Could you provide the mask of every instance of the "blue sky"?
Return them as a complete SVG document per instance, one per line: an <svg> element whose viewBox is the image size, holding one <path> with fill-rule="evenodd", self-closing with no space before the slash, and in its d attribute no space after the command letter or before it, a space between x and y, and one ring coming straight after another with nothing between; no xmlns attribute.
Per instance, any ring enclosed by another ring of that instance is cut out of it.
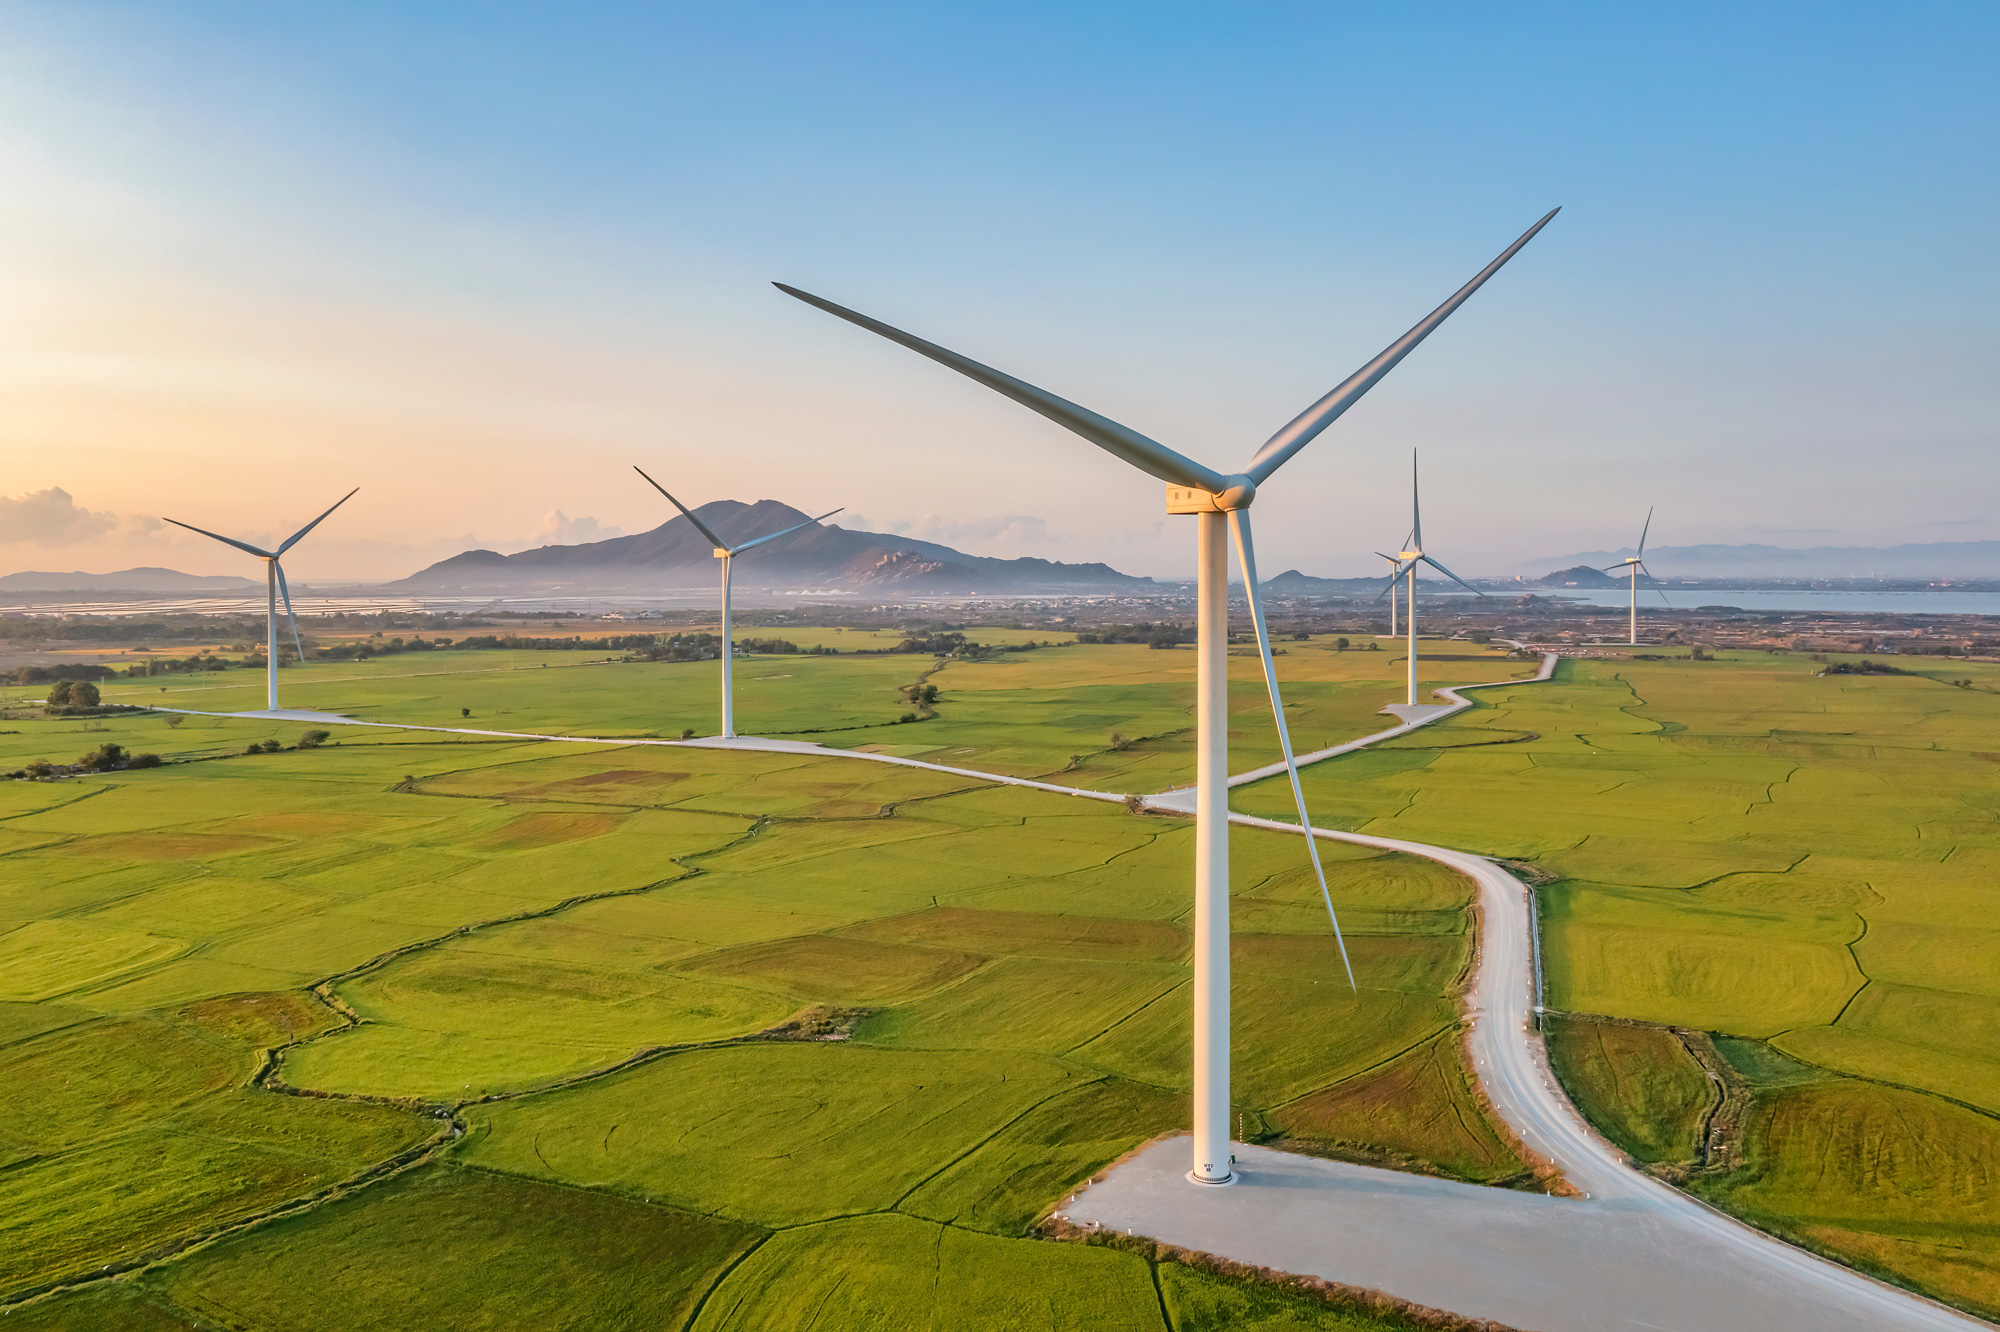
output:
<svg viewBox="0 0 2000 1332"><path fill-rule="evenodd" d="M1564 214L1440 332L1270 486L1258 505L1264 566L1358 574L1404 529L1409 450L1425 452L1429 540L1462 573L1629 542L1650 503L1658 543L1866 544L1992 538L2000 407L1993 246L1999 9L1967 4L672 5L0 3L0 278L18 297L0 316L0 567L100 569L144 562L234 572L231 555L183 544L149 523L159 513L246 535L292 527L356 483L364 493L297 558L298 577L393 575L458 549L648 528L664 516L629 464L678 480L692 499L773 497L998 555L1033 553L1173 576L1191 568L1188 535L1162 516L1158 485L983 390L772 291L778 278L913 329L1227 467L1415 320L1552 205Z"/></svg>

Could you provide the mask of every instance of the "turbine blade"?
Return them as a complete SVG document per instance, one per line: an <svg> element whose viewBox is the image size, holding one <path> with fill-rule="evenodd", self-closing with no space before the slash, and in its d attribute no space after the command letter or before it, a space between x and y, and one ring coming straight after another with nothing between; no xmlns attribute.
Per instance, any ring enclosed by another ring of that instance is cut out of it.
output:
<svg viewBox="0 0 2000 1332"><path fill-rule="evenodd" d="M930 342L783 283L773 283L781 291L949 367L1040 414L1162 481L1218 493L1228 488L1226 477L1131 429L1065 399Z"/></svg>
<svg viewBox="0 0 2000 1332"><path fill-rule="evenodd" d="M1640 564L1639 568L1649 585L1661 598L1664 604L1669 608L1673 608L1670 600L1664 590L1653 576Z"/></svg>
<svg viewBox="0 0 2000 1332"><path fill-rule="evenodd" d="M272 563L286 611L299 661L304 662L303 646L298 633L294 611L282 565L274 558Z"/></svg>
<svg viewBox="0 0 2000 1332"><path fill-rule="evenodd" d="M690 510L656 481L635 465L634 469L677 508L714 547L727 549L727 545L717 536Z"/></svg>
<svg viewBox="0 0 2000 1332"><path fill-rule="evenodd" d="M168 518L161 520L195 532L261 558L269 559L274 557L273 553L221 535Z"/></svg>
<svg viewBox="0 0 2000 1332"><path fill-rule="evenodd" d="M1418 557L1422 562L1428 564L1476 595L1485 598L1486 594L1479 589L1473 587L1433 558L1426 555Z"/></svg>
<svg viewBox="0 0 2000 1332"><path fill-rule="evenodd" d="M358 493L357 486L333 506L299 530L277 547L274 556L282 555L299 541L328 516L351 498L354 493Z"/></svg>
<svg viewBox="0 0 2000 1332"><path fill-rule="evenodd" d="M777 539L791 533L816 524L824 519L844 510L844 506L826 514L789 527L781 531L749 541L731 551L733 555Z"/></svg>
<svg viewBox="0 0 2000 1332"><path fill-rule="evenodd" d="M1538 233L1559 212L1559 208L1549 212L1455 294L1358 371L1274 435L1259 451L1245 471L1259 485L1364 395Z"/></svg>
<svg viewBox="0 0 2000 1332"><path fill-rule="evenodd" d="M1412 543L1409 549L1422 551L1420 512L1420 491L1418 479L1418 452L1413 448L1412 455L1412 498L1413 510Z"/></svg>
<svg viewBox="0 0 2000 1332"><path fill-rule="evenodd" d="M1308 853L1326 905L1351 989L1359 992L1331 899L1304 798L1286 721L1257 578L1249 514L1244 508L1229 511L1229 518L1245 583L1247 596L1275 724Z"/></svg>
<svg viewBox="0 0 2000 1332"><path fill-rule="evenodd" d="M1642 529L1642 535L1636 553L1638 559L1642 560L1646 541L1650 526L1650 520L1654 512L1653 508L1649 507L1648 514Z"/></svg>

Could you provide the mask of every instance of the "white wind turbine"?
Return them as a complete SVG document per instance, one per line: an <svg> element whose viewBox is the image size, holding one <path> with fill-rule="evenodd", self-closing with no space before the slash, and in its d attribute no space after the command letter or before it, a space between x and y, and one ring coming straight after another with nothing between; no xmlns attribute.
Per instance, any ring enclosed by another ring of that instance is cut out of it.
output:
<svg viewBox="0 0 2000 1332"><path fill-rule="evenodd" d="M712 545L715 558L722 560L720 637L721 643L721 737L734 739L732 634L731 625L733 559L736 555L822 521L844 510L838 509L774 533L731 547L715 534L690 510L641 469L635 466L635 470L674 505Z"/></svg>
<svg viewBox="0 0 2000 1332"><path fill-rule="evenodd" d="M1485 594L1464 581L1424 551L1421 533L1420 504L1417 476L1417 454L1413 449L1413 524L1408 542L1409 548L1398 552L1401 562L1391 575L1388 593L1393 596L1397 580L1407 575L1407 599L1406 604L1408 705L1414 706L1418 702L1417 679L1417 643L1415 605L1416 585L1416 569L1419 564L1427 564L1484 599Z"/></svg>
<svg viewBox="0 0 2000 1332"><path fill-rule="evenodd" d="M1399 602L1397 589L1400 575L1399 570L1400 562L1396 556L1377 551L1375 554L1386 561L1390 566L1388 595L1391 609L1391 623L1389 637L1393 639L1399 636L1398 621ZM1405 545L1409 544L1410 535L1406 534ZM1378 594L1377 600L1381 600L1381 594Z"/></svg>
<svg viewBox="0 0 2000 1332"><path fill-rule="evenodd" d="M1222 474L1106 417L942 347L782 283L773 285L794 297L924 355L1043 415L1166 484L1166 512L1196 516L1198 549L1197 628L1197 755L1193 994L1193 1144L1191 1181L1226 1185L1234 1180L1229 1140L1230 1099L1227 740L1228 546L1233 534L1278 735L1311 861L1331 916L1332 908L1304 804L1281 701L1255 567L1249 506L1274 472L1353 405L1554 217L1553 209L1436 310L1268 440L1240 473Z"/></svg>
<svg viewBox="0 0 2000 1332"><path fill-rule="evenodd" d="M277 604L281 595L299 659L303 663L304 655L280 558L322 521L358 492L358 486L327 510L270 551L168 518L163 520L211 538L265 560L267 567L267 711L279 711L277 682L278 660L278 633Z"/></svg>
<svg viewBox="0 0 2000 1332"><path fill-rule="evenodd" d="M1665 593L1644 567L1643 555L1653 509L1649 508L1635 556L1627 558L1612 566L1606 566L1605 572L1627 571L1630 588L1629 609L1629 645L1638 646L1636 625L1637 578L1643 573L1665 603L1672 606Z"/></svg>

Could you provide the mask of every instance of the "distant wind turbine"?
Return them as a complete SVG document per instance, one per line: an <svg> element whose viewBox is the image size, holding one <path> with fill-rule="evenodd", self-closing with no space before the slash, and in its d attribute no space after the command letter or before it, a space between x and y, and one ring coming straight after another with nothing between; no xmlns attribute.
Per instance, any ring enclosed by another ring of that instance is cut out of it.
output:
<svg viewBox="0 0 2000 1332"><path fill-rule="evenodd" d="M741 553L817 523L842 511L838 509L774 533L730 547L690 510L641 469L635 466L635 470L674 505L712 545L715 558L722 560L720 637L721 643L721 737L735 738L733 715L733 655L731 623L733 558Z"/></svg>
<svg viewBox="0 0 2000 1332"><path fill-rule="evenodd" d="M269 551L169 518L163 520L211 538L265 560L267 565L267 711L279 711L277 680L278 662L278 633L277 604L281 595L299 659L303 664L304 654L280 558L321 522L358 492L358 486L331 507L280 544L275 551Z"/></svg>
<svg viewBox="0 0 2000 1332"><path fill-rule="evenodd" d="M1240 473L1222 474L1106 417L964 356L796 288L774 283L787 294L928 357L1050 419L1166 484L1166 511L1196 516L1198 549L1197 622L1197 753L1193 991L1193 1182L1227 1185L1235 1180L1230 1149L1230 995L1227 725L1228 568L1231 537L1240 563L1276 728L1308 852L1331 917L1333 910L1308 818L1284 715L1255 566L1249 507L1274 472L1359 400L1553 218L1552 210L1438 308L1268 440Z"/></svg>
<svg viewBox="0 0 2000 1332"><path fill-rule="evenodd" d="M1378 551L1374 553L1390 565L1388 594L1391 612L1391 623L1389 637L1393 639L1399 636L1398 621L1398 613L1399 605L1397 591L1399 575L1399 559L1395 556ZM1409 545L1412 535L1406 534L1404 545Z"/></svg>
<svg viewBox="0 0 2000 1332"><path fill-rule="evenodd" d="M1635 556L1627 558L1612 566L1607 566L1604 571L1613 573L1623 571L1628 574L1629 587L1629 645L1638 646L1636 623L1637 580L1643 571L1651 586L1660 594L1664 603L1671 607L1671 602L1643 564L1643 554L1654 508L1649 508Z"/></svg>
<svg viewBox="0 0 2000 1332"><path fill-rule="evenodd" d="M1416 585L1416 567L1425 563L1484 599L1485 594L1464 581L1424 551L1421 533L1420 502L1417 472L1417 454L1413 449L1412 464L1412 511L1413 521L1408 548L1398 553L1402 562L1391 576L1388 592L1393 596L1397 579L1407 575L1408 587L1406 622L1408 638L1407 673L1408 685L1408 705L1414 705L1418 702L1417 681L1417 643L1415 605Z"/></svg>

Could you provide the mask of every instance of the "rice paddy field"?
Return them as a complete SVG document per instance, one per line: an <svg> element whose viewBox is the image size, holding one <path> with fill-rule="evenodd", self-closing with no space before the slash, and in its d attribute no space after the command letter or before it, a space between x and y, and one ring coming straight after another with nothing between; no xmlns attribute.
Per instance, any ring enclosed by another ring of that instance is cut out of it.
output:
<svg viewBox="0 0 2000 1332"><path fill-rule="evenodd" d="M570 664L556 654L440 653L287 670L284 702L382 720L601 737L591 745L358 727L302 749L299 723L153 713L0 721L0 771L113 743L168 759L156 768L0 786L0 1295L10 1327L31 1329L558 1328L1382 1328L1402 1323L1141 1253L1039 1239L1035 1225L1070 1189L1125 1152L1186 1122L1188 826L1121 807L844 758L621 745L618 737L677 734L713 715L714 665ZM1236 838L1236 1089L1244 1133L1270 1142L1480 1181L1523 1184L1527 1171L1479 1107L1461 1064L1456 994L1468 959L1470 885L1425 860L1335 848L1328 866L1361 986L1350 993L1296 838L1243 832ZM743 729L923 748L944 761L1068 775L1073 784L1160 785L1185 769L1189 652L1075 645L945 665L910 655L752 658L739 667ZM1284 659L1314 743L1380 728L1401 655L1295 643ZM105 700L218 710L262 706L261 676L225 673L204 681L112 681ZM1245 659L1241 767L1271 751ZM901 724L902 687L924 672L943 690L935 719ZM1479 679L1521 663L1436 662Z"/></svg>
<svg viewBox="0 0 2000 1332"><path fill-rule="evenodd" d="M1305 781L1316 821L1533 861L1554 881L1539 889L1547 989L1552 1057L1570 1090L1603 1131L1642 1162L1681 1166L1687 1188L1779 1234L1971 1309L2000 1313L2000 927L2000 666L1940 661L1909 675L1819 675L1831 663L1799 654L1723 652L1718 659L1565 661L1554 686L1482 692L1478 707L1435 727L1311 769ZM1237 807L1288 818L1281 782L1237 791ZM1720 1114L1725 1150L1717 1161L1695 1162L1702 1134Z"/></svg>

